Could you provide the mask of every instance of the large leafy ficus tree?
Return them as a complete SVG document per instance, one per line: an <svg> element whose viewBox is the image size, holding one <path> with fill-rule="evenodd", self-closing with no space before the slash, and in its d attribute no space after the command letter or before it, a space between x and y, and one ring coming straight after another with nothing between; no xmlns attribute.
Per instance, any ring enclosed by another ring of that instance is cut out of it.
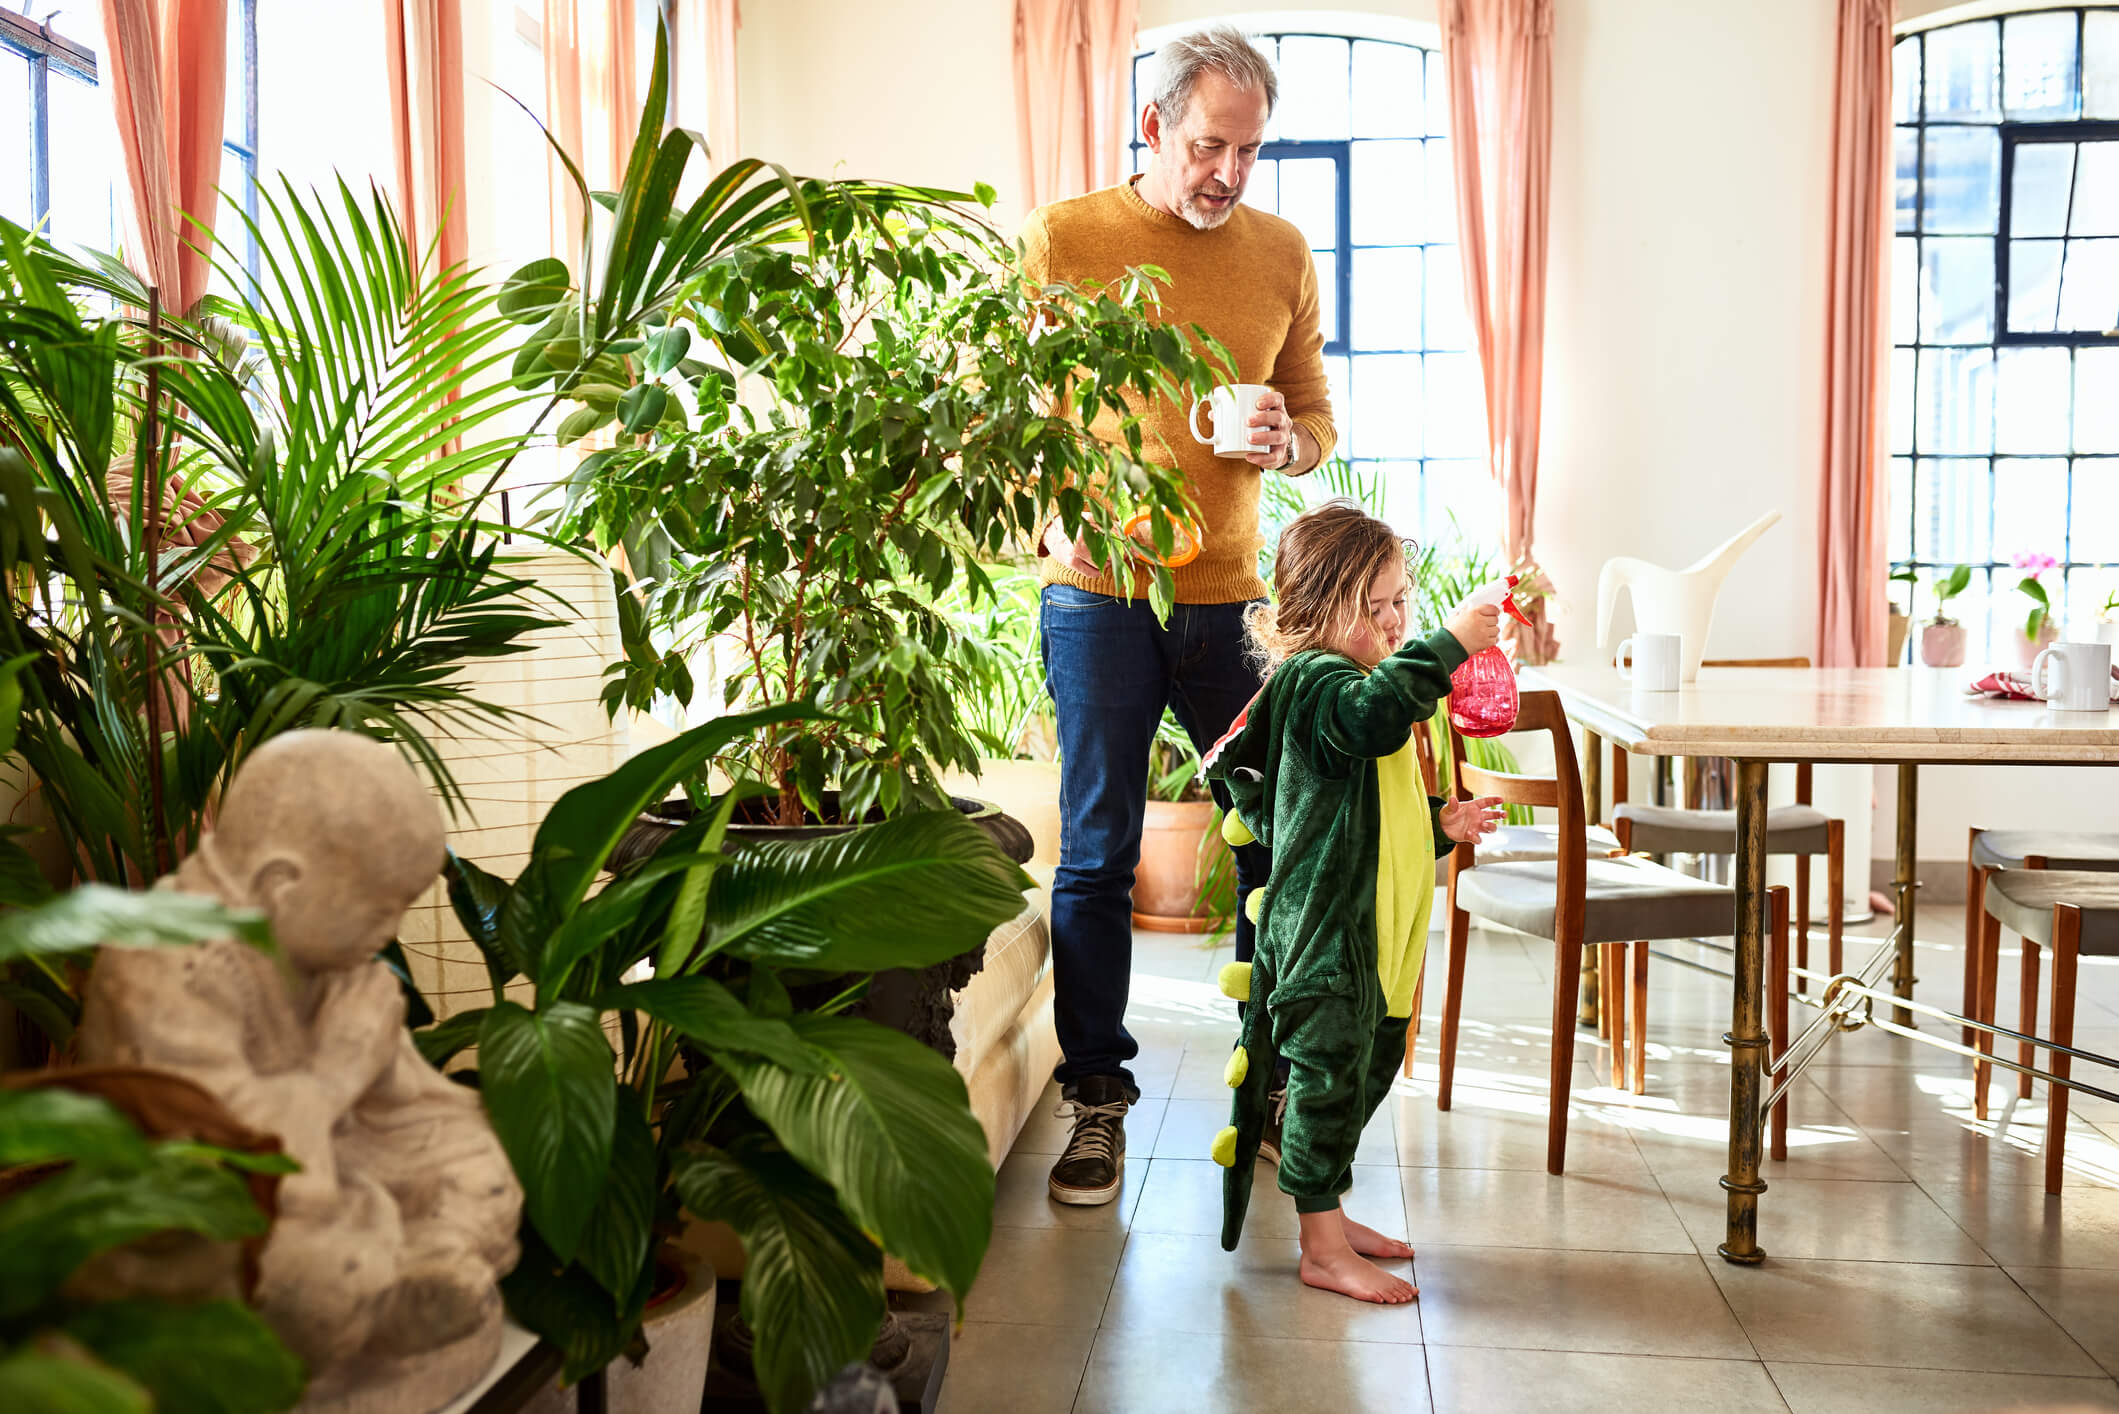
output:
<svg viewBox="0 0 2119 1414"><path fill-rule="evenodd" d="M523 1260L502 1286L512 1314L566 1352L568 1380L600 1367L637 1342L659 1242L689 1216L729 1223L747 1249L740 1308L755 1333L755 1369L772 1408L798 1410L835 1371L867 1354L883 1318L882 1250L960 1297L970 1288L990 1237L995 1182L962 1079L942 1056L902 1033L842 1013L873 971L928 966L969 951L1021 908L1029 879L956 811L903 813L875 827L821 839L723 849L736 788L637 867L593 894L590 887L636 816L733 742L809 714L786 707L719 719L635 757L610 776L566 793L539 827L528 864L512 882L452 859L451 901L487 961L494 1002L415 1034L424 1053L441 1065L474 1042L483 1103L524 1187ZM507 995L519 978L532 984L528 1006Z"/></svg>
<svg viewBox="0 0 2119 1414"><path fill-rule="evenodd" d="M514 363L521 385L560 389L578 405L558 428L562 441L592 440L550 512L556 533L625 552L635 581L626 613L627 654L606 694L611 705L693 693L686 658L714 635L738 646L721 705L815 697L833 720L779 725L737 745L735 766L774 785L780 823L796 823L835 786L845 818L942 803L936 768L975 767L979 744L950 690L963 630L932 603L965 578L981 598L992 592L979 563L1032 543L1053 514L1103 562L1137 566L1136 591L1167 607L1170 577L1124 530L1135 512L1151 517L1138 537L1167 549L1188 505L1179 477L1156 461L1139 416L1148 403L1212 384L1228 356L1200 332L1157 322L1157 270L1133 269L1102 286L1030 288L980 208L993 197L874 182L802 179L752 159L725 166L687 207L673 197L697 149L692 134L662 131L665 86L659 45L655 78L622 189L603 196L612 231L599 262L541 261L516 272L504 308L533 329Z"/></svg>

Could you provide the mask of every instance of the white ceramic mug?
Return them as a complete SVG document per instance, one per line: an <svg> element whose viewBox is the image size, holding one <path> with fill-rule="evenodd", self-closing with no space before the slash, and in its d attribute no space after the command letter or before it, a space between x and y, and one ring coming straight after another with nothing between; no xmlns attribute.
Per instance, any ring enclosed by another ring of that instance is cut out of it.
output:
<svg viewBox="0 0 2119 1414"><path fill-rule="evenodd" d="M1211 447L1217 457L1240 458L1269 449L1251 440L1254 433L1263 430L1249 427L1249 418L1257 413L1260 400L1271 390L1264 385L1235 384L1219 386L1194 402L1188 423L1195 441ZM1210 437L1201 432L1198 418L1202 406L1209 410L1214 435Z"/></svg>
<svg viewBox="0 0 2119 1414"><path fill-rule="evenodd" d="M1616 665L1620 678L1631 682L1637 691L1664 692L1678 690L1680 683L1681 637L1675 634L1643 633L1627 637L1617 648Z"/></svg>
<svg viewBox="0 0 2119 1414"><path fill-rule="evenodd" d="M2059 642L2040 652L2034 660L2029 675L2031 691L2045 700L2048 707L2057 710L2106 712L2110 709L2112 646L2106 643Z"/></svg>

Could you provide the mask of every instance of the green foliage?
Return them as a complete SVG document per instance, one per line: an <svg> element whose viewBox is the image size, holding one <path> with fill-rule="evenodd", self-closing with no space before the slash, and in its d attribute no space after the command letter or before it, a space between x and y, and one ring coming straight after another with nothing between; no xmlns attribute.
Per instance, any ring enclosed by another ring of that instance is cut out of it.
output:
<svg viewBox="0 0 2119 1414"><path fill-rule="evenodd" d="M521 387L556 390L576 406L560 429L562 442L605 430L609 444L583 458L548 512L554 534L626 552L639 605L605 700L642 707L662 693L686 701L693 687L681 661L724 631L739 645L722 704L813 698L834 718L764 730L722 764L774 787L781 824L822 811L824 790L836 786L844 819L943 805L939 771L973 768L985 738L955 698L967 646L964 622L934 602L962 581L978 606L994 593L980 562L1035 537L1049 508L1108 564L1128 559L1122 527L1132 510L1151 509L1164 536L1186 507L1179 476L1149 462L1139 407L1215 381L1216 344L1152 321L1159 271L1129 270L1104 287L1030 289L1015 271L1015 253L965 194L879 182L801 178L752 159L728 164L685 207L675 203L696 139L664 126L666 78L660 47L648 100L601 254L577 260L563 296L547 261L517 273L521 321L534 327L511 367ZM1146 575L1148 598L1167 608L1170 579L1159 567Z"/></svg>
<svg viewBox="0 0 2119 1414"><path fill-rule="evenodd" d="M189 1142L148 1140L107 1100L56 1088L0 1090L0 1167L61 1165L0 1200L0 1356L0 1406L11 1410L162 1411L166 1414L242 1414L290 1408L302 1397L304 1368L254 1312L232 1301L179 1302L141 1299L86 1303L67 1294L66 1280L96 1254L174 1230L229 1241L261 1235L268 1227L241 1174L245 1168L288 1169L282 1157L237 1155Z"/></svg>
<svg viewBox="0 0 2119 1414"><path fill-rule="evenodd" d="M1931 589L1936 601L1935 624L1945 624L1955 622L1946 615L1946 604L1966 589L1971 581L1973 571L1970 565L1957 565L1952 570L1935 575L1931 582Z"/></svg>
<svg viewBox="0 0 2119 1414"><path fill-rule="evenodd" d="M2023 630L2025 638L2036 643L2052 608L2048 592L2035 573L2024 577L2017 586L2018 590L2031 600L2033 606L2028 613Z"/></svg>
<svg viewBox="0 0 2119 1414"><path fill-rule="evenodd" d="M756 1363L774 1409L801 1408L820 1381L867 1350L883 1315L879 1243L962 1299L989 1238L994 1180L961 1078L934 1051L870 1022L835 1015L878 969L926 966L969 950L1019 909L1028 879L957 812L907 812L848 835L722 850L732 808L755 787L733 789L644 862L592 894L591 885L633 819L739 740L815 710L802 705L722 717L634 758L617 772L562 796L538 831L528 865L510 882L453 859L450 897L487 964L495 1002L475 1016L451 1017L416 1038L437 1064L477 1040L479 1090L525 1190L524 1259L502 1288L514 1316L564 1349L569 1381L603 1365L637 1341L657 1240L686 1214L731 1222L747 1242L743 1302L757 1332ZM789 988L822 985L835 1001L796 1012ZM535 984L528 1008L502 993L519 976Z"/></svg>

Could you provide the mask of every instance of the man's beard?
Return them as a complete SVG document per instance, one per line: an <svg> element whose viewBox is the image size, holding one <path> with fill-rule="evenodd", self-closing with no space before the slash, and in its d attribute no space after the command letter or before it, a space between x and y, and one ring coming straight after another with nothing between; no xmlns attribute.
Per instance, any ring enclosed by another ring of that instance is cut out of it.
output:
<svg viewBox="0 0 2119 1414"><path fill-rule="evenodd" d="M1179 206L1179 214L1198 230L1213 230L1226 222L1240 203L1241 188L1232 193L1198 191L1188 194ZM1217 208L1202 201L1202 195L1231 195L1227 204Z"/></svg>

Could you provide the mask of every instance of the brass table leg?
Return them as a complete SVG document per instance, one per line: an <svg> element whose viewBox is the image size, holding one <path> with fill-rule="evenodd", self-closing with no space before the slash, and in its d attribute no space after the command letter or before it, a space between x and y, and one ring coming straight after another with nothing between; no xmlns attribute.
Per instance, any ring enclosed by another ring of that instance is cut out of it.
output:
<svg viewBox="0 0 2119 1414"><path fill-rule="evenodd" d="M1918 765L1908 762L1897 766L1897 817L1894 874L1894 959L1892 980L1894 996L1912 999L1914 983L1914 934L1917 887L1915 858L1917 839ZM1913 1027L1917 1025L1913 1011L1893 1007L1894 1019L1900 1026Z"/></svg>
<svg viewBox="0 0 2119 1414"><path fill-rule="evenodd" d="M1721 1182L1728 1195L1725 1239L1717 1251L1731 1263L1757 1264L1765 1255L1757 1243L1757 1201L1767 1186L1759 1178L1764 1122L1760 1107L1767 1038L1762 1027L1767 903L1765 872L1767 762L1745 759L1736 762L1735 803L1737 821L1735 867L1734 975L1731 1031L1724 1038L1732 1051L1728 1169Z"/></svg>
<svg viewBox="0 0 2119 1414"><path fill-rule="evenodd" d="M1582 767L1587 825L1601 824L1602 776L1602 739L1598 733L1585 729ZM1583 949L1577 1021L1579 1027L1597 1029L1601 1026L1599 948Z"/></svg>

